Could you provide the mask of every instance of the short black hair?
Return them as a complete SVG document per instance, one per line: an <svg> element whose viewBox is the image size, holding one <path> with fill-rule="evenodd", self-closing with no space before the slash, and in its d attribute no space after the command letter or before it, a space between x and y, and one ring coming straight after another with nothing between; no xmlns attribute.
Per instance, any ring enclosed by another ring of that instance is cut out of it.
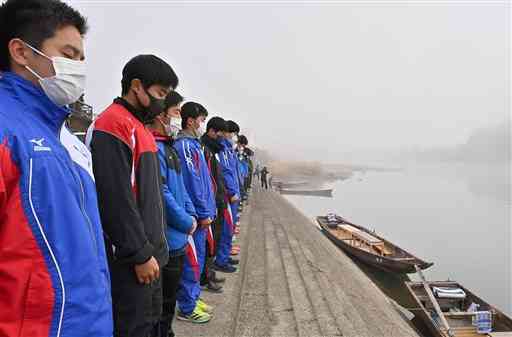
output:
<svg viewBox="0 0 512 337"><path fill-rule="evenodd" d="M231 120L226 121L228 132L234 133L238 133L240 132L240 128L239 125L235 122Z"/></svg>
<svg viewBox="0 0 512 337"><path fill-rule="evenodd" d="M199 116L203 116L207 117L208 116L208 112L205 107L198 103L194 102L187 102L182 106L181 111L182 125L182 129L185 129L187 126L187 122L189 118L195 119L199 117Z"/></svg>
<svg viewBox="0 0 512 337"><path fill-rule="evenodd" d="M176 91L172 91L166 96L164 106L164 110L166 110L172 107L178 106L179 104L183 102L184 98Z"/></svg>
<svg viewBox="0 0 512 337"><path fill-rule="evenodd" d="M221 131L221 132L225 132L227 129L226 122L223 118L219 117L215 116L217 117L213 117L208 121L206 130L207 132L211 129L212 129L216 132Z"/></svg>
<svg viewBox="0 0 512 337"><path fill-rule="evenodd" d="M8 47L9 42L15 38L19 38L34 47L40 50L44 41L54 36L57 30L69 26L75 26L81 35L85 35L88 29L86 19L77 11L67 4L57 0L8 0L0 6L0 71L10 71L10 57Z"/></svg>
<svg viewBox="0 0 512 337"><path fill-rule="evenodd" d="M249 157L252 157L254 155L254 151L252 151L249 147L245 147L244 149L244 153Z"/></svg>
<svg viewBox="0 0 512 337"><path fill-rule="evenodd" d="M238 138L238 143L242 145L248 145L248 141L247 137L243 135L239 135Z"/></svg>
<svg viewBox="0 0 512 337"><path fill-rule="evenodd" d="M146 89L156 84L175 89L178 85L179 80L176 74L170 65L161 59L154 55L138 55L131 59L124 67L122 73L122 95L127 94L130 88L133 79L139 79Z"/></svg>

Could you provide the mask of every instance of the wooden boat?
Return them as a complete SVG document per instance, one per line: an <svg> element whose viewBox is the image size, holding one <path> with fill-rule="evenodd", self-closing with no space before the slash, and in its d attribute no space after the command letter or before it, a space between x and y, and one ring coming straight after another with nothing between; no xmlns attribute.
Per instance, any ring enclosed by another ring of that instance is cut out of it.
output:
<svg viewBox="0 0 512 337"><path fill-rule="evenodd" d="M434 337L448 337L452 336L459 337L512 337L512 319L477 296L459 283L450 281L440 282L423 282L405 282L408 290L419 307L419 310L413 312L425 323ZM472 319L476 313L467 311L472 303L479 304L478 311L487 311L491 312L492 320L492 332L485 334L478 334L476 326L472 326ZM454 299L452 298L438 298L434 296L432 291L433 287L439 287L455 289L462 289L465 293L465 298Z"/></svg>
<svg viewBox="0 0 512 337"><path fill-rule="evenodd" d="M273 184L274 185L278 188L283 188L287 189L290 188L294 188L306 186L310 183L307 181L286 181L288 182L282 181L274 181Z"/></svg>
<svg viewBox="0 0 512 337"><path fill-rule="evenodd" d="M417 265L422 269L426 269L432 266L433 263L426 262L418 258L371 231L362 226L354 224L346 220L339 216L336 216L337 221L333 222L329 222L326 216L319 216L316 219L326 236L335 244L347 253L360 261L388 272L392 272L402 274L415 272L415 265Z"/></svg>
<svg viewBox="0 0 512 337"><path fill-rule="evenodd" d="M332 197L332 193L333 189L326 189L306 190L286 189L279 189L279 190L281 194L290 195L300 195L311 196L328 197Z"/></svg>

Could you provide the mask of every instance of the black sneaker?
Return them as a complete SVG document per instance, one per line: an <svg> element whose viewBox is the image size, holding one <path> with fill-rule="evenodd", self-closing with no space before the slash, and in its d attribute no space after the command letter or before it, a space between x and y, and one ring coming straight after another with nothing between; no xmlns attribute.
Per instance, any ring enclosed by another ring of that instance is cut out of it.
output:
<svg viewBox="0 0 512 337"><path fill-rule="evenodd" d="M219 284L220 283L224 283L226 280L226 278L221 277L217 276L217 274L212 269L211 273L210 280L215 283Z"/></svg>
<svg viewBox="0 0 512 337"><path fill-rule="evenodd" d="M215 269L217 271L225 273L233 273L237 271L237 269L231 265L222 266L218 265L216 264L217 263L213 264L213 269Z"/></svg>
<svg viewBox="0 0 512 337"><path fill-rule="evenodd" d="M223 287L211 281L204 287L205 292L206 291L208 291L214 293L223 293Z"/></svg>
<svg viewBox="0 0 512 337"><path fill-rule="evenodd" d="M234 258L229 258L229 264L233 265L237 265L239 264L239 260L233 259Z"/></svg>

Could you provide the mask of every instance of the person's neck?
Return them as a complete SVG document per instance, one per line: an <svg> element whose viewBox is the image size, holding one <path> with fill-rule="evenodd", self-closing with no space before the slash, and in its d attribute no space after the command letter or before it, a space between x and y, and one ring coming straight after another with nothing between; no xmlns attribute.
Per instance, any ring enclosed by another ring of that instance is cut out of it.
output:
<svg viewBox="0 0 512 337"><path fill-rule="evenodd" d="M121 98L123 99L131 105L134 109L139 110L140 108L139 104L136 98L132 93L128 93L128 94L122 96Z"/></svg>
<svg viewBox="0 0 512 337"><path fill-rule="evenodd" d="M36 86L40 87L39 80L37 77L25 68L17 65L13 64L10 71L15 74L30 82L31 82Z"/></svg>
<svg viewBox="0 0 512 337"><path fill-rule="evenodd" d="M182 130L182 133L186 135L191 137L198 138L194 129L190 128L186 128Z"/></svg>
<svg viewBox="0 0 512 337"><path fill-rule="evenodd" d="M154 122L146 126L150 129L150 130L162 135L166 135L166 131L162 124L156 120Z"/></svg>

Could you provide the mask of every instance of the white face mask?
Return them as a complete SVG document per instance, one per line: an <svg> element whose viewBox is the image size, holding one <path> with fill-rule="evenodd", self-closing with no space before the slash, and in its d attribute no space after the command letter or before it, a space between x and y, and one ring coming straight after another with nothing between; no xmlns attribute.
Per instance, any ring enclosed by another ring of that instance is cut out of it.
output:
<svg viewBox="0 0 512 337"><path fill-rule="evenodd" d="M206 128L204 123L202 124L201 125L198 130L199 134L202 135L206 133Z"/></svg>
<svg viewBox="0 0 512 337"><path fill-rule="evenodd" d="M171 138L176 138L178 134L181 129L181 118L171 117L170 121L169 130L170 128L169 136L173 137Z"/></svg>
<svg viewBox="0 0 512 337"><path fill-rule="evenodd" d="M175 117L171 117L170 121L170 125L178 129L181 129L182 121L182 119L180 118Z"/></svg>
<svg viewBox="0 0 512 337"><path fill-rule="evenodd" d="M156 119L164 128L166 136L171 134L171 126L169 122L169 124L165 123L162 119L162 117L158 116L157 115Z"/></svg>
<svg viewBox="0 0 512 337"><path fill-rule="evenodd" d="M86 72L86 65L84 61L77 61L62 57L54 57L50 58L40 51L26 43L25 44L35 52L51 61L56 75L48 78L43 78L26 65L26 69L39 79L39 82L43 90L50 99L58 106L65 106L76 102L83 94L85 90Z"/></svg>

